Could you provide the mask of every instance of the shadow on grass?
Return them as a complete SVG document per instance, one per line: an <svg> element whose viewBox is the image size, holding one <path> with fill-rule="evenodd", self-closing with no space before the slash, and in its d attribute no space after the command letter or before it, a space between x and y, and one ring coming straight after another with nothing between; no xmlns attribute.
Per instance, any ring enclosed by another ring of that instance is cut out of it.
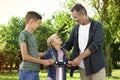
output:
<svg viewBox="0 0 120 80"><path fill-rule="evenodd" d="M120 77L112 76L110 76L114 79L120 79Z"/></svg>

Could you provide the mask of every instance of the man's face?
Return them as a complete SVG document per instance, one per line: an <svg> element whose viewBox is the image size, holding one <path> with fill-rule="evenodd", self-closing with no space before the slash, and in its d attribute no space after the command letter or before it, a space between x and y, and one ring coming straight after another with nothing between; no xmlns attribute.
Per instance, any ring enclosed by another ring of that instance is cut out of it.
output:
<svg viewBox="0 0 120 80"><path fill-rule="evenodd" d="M79 24L84 24L84 15L85 17L84 13L79 14L81 13L79 13L75 10L71 12L73 19Z"/></svg>

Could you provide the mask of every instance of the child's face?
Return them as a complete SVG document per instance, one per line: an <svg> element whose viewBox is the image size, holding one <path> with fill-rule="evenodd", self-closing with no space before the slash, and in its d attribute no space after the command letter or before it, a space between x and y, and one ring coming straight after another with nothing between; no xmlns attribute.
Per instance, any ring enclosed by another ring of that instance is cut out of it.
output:
<svg viewBox="0 0 120 80"><path fill-rule="evenodd" d="M55 34L54 34L52 38L52 44L53 46L57 45L61 45L62 43L61 39Z"/></svg>
<svg viewBox="0 0 120 80"><path fill-rule="evenodd" d="M38 20L32 19L31 22L31 29L34 30L32 31L37 30L41 23L41 20L39 18Z"/></svg>

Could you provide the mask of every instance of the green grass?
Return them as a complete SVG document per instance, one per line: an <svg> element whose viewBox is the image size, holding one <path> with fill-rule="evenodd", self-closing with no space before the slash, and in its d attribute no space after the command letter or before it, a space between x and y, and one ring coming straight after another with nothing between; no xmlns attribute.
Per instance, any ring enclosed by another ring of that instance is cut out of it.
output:
<svg viewBox="0 0 120 80"><path fill-rule="evenodd" d="M18 80L18 72L16 71L11 73L6 72L4 73L0 73L0 80ZM119 70L115 70L112 72L112 76L108 78L107 76L106 79L107 80L120 80L120 68ZM68 72L67 75L67 80L80 80L80 77L78 72L74 73L74 74L73 78L70 77ZM43 71L41 71L40 74L40 79L42 80L46 80L47 73Z"/></svg>

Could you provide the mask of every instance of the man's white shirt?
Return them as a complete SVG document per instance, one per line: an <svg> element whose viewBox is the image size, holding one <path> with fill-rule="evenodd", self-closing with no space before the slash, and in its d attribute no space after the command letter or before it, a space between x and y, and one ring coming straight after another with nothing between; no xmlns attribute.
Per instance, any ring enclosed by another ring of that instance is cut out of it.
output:
<svg viewBox="0 0 120 80"><path fill-rule="evenodd" d="M89 31L90 25L91 23L86 24L88 25L79 25L78 39L79 46L80 52L81 55L84 51L87 45L89 37ZM84 68L85 68L84 65L84 61L82 60L79 65L79 67Z"/></svg>

